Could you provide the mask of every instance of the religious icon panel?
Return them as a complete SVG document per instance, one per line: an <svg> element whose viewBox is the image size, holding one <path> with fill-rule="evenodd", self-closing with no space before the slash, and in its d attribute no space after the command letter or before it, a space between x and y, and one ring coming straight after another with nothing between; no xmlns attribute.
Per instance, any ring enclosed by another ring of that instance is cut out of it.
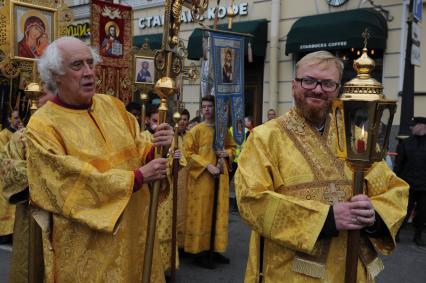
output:
<svg viewBox="0 0 426 283"><path fill-rule="evenodd" d="M123 45L121 41L120 40L120 28L118 24L114 21L109 21L105 24L105 28L104 30L105 34L101 35L102 37L100 41L101 43L100 49L100 53L102 56L109 57L119 57L123 55Z"/></svg>
<svg viewBox="0 0 426 283"><path fill-rule="evenodd" d="M155 73L154 58L150 57L142 56L135 56L135 63L134 65L135 69L134 74L135 83L138 84L153 84L155 81Z"/></svg>
<svg viewBox="0 0 426 283"><path fill-rule="evenodd" d="M17 59L33 60L39 58L43 53L45 49L55 38L55 22L56 10L44 7L22 3L15 2L11 2L11 17L13 29L13 36L11 52L11 57Z"/></svg>

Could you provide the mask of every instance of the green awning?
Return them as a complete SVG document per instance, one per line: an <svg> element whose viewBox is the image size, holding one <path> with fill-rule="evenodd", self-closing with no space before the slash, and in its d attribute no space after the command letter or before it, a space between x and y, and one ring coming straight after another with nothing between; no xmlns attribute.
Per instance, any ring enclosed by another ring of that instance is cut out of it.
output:
<svg viewBox="0 0 426 283"><path fill-rule="evenodd" d="M159 33L155 34L151 34L134 36L133 39L133 46L135 46L139 48L146 42L147 42L151 50L160 49L161 49L162 45L162 33Z"/></svg>
<svg viewBox="0 0 426 283"><path fill-rule="evenodd" d="M260 56L264 57L266 52L268 22L265 18L260 20L256 20L243 22L234 22L232 26L232 30L228 30L227 24L218 25L218 30L230 31L235 32L249 34L254 35L250 38L245 38L245 54L247 54L247 50L248 42L250 41L252 47L252 51L254 56ZM194 60L199 60L202 56L202 30L197 29L192 32L189 38L188 47L188 58Z"/></svg>
<svg viewBox="0 0 426 283"><path fill-rule="evenodd" d="M387 36L387 22L383 15L379 12L372 9L358 9L339 12L302 17L295 22L288 33L285 54L306 52L320 50L329 50L355 48L363 48L364 41L362 37L363 32L367 27L370 34L367 47L385 50L386 46Z"/></svg>

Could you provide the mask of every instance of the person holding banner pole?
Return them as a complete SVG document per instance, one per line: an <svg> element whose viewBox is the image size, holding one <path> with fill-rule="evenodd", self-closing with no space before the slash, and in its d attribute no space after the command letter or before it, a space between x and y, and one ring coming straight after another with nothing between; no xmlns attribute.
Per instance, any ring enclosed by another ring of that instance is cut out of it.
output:
<svg viewBox="0 0 426 283"><path fill-rule="evenodd" d="M189 166L186 225L184 247L184 251L188 253L197 254L196 263L203 267L210 268L214 268L214 264L209 261L209 253L211 241L214 236L214 258L214 263L229 263L229 259L220 254L226 251L228 240L229 183L228 180L228 173L230 169L230 160L232 160L235 153L235 143L229 132L225 139L225 149L221 150L215 152L213 148L214 132L214 104L215 100L213 96L207 95L202 98L202 111L205 121L199 124L190 130L185 141L185 152ZM217 203L214 205L214 177L218 175L218 182ZM214 226L215 231L214 235L211 235L213 214L213 208L216 204L216 222ZM218 161L220 158L224 158L222 173L218 165Z"/></svg>
<svg viewBox="0 0 426 283"><path fill-rule="evenodd" d="M186 224L187 192L188 166L179 169L178 178L178 188L177 217L177 241L178 247L183 249L184 245L185 228ZM184 145L187 134L187 128L189 121L190 117L190 113L187 109L183 109L180 114L181 115L181 119L178 124L179 126L178 130L179 134L177 140L178 145L180 150L184 151ZM185 152L182 152L182 156L185 156Z"/></svg>

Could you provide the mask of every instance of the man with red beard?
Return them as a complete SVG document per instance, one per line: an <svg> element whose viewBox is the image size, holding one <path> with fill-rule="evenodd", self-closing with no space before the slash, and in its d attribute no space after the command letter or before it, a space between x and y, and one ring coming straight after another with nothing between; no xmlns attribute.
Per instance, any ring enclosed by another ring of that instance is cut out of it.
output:
<svg viewBox="0 0 426 283"><path fill-rule="evenodd" d="M394 249L394 237L406 213L408 185L393 174L384 161L375 163L365 178L366 189L365 194L352 196L352 172L345 162L336 158L336 145L335 124L330 111L332 102L338 94L343 68L342 61L326 51L318 51L305 56L296 65L296 77L292 82L292 92L296 106L284 115L255 128L249 137L239 158L239 165L235 179L237 200L241 215L253 230L245 282L259 282L259 277L263 277L262 282L280 282L284 277L287 282L343 282L345 273L346 242L348 230L362 230L363 239L362 254L359 261L357 282L369 282L382 270L383 266L374 249L370 248L372 242L377 250L387 255Z"/></svg>

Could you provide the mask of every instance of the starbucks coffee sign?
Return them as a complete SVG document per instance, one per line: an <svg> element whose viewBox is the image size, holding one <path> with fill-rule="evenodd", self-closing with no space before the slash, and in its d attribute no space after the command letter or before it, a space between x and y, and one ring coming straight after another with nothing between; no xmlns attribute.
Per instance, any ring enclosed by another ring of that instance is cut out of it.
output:
<svg viewBox="0 0 426 283"><path fill-rule="evenodd" d="M164 23L164 15L155 15L151 16L143 17L138 20L138 27L141 29L145 29L157 27L162 27ZM248 15L248 3L241 3L233 5L233 11L235 16L239 15L244 16ZM195 22L189 10L183 10L181 16L181 22L182 24ZM200 20L202 21L206 20L213 20L215 16L216 7L209 7L209 8ZM228 11L227 7L223 6L219 6L218 11L218 19L226 18Z"/></svg>

